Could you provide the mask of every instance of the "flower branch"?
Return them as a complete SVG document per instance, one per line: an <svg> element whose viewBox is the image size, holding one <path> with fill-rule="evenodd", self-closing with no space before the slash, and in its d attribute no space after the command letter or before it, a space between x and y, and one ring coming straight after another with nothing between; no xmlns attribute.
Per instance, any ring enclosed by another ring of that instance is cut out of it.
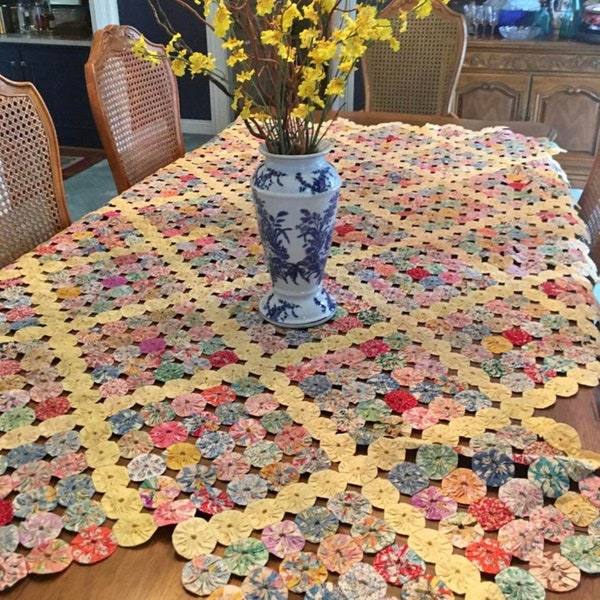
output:
<svg viewBox="0 0 600 600"><path fill-rule="evenodd" d="M343 0L148 0L158 21L172 37L166 49L174 71L179 76L186 73L205 76L232 99L232 107L246 123L251 133L264 141L270 152L282 154L307 154L317 151L329 127L328 122L338 109L334 108L344 94L348 78L369 46L374 43L388 43L393 50L400 47L390 20L377 17L378 9L385 1L347 7ZM212 54L197 52L174 28L165 11L168 2L180 7L222 39L222 47L228 52L227 65L233 74L218 72ZM431 10L431 0L420 0L412 8L400 11L397 17L400 35L405 28L407 15L412 11L418 17L425 17Z"/></svg>

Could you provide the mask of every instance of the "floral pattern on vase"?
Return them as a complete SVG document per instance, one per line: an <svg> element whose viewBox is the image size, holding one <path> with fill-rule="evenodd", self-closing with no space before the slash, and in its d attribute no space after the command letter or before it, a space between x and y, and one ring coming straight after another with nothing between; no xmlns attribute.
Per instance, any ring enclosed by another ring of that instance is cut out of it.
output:
<svg viewBox="0 0 600 600"><path fill-rule="evenodd" d="M326 160L327 150L309 155L272 155L260 147L265 159L255 172L252 183L253 196L261 239L271 278L272 288L259 302L259 311L266 320L280 326L302 328L324 323L335 314L336 302L322 286L324 271L330 248L336 216L341 181L335 168Z"/></svg>

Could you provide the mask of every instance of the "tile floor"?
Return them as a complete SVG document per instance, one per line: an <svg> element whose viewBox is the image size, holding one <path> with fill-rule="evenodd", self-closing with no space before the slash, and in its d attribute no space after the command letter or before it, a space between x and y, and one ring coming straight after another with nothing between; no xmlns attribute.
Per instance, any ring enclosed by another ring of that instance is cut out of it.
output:
<svg viewBox="0 0 600 600"><path fill-rule="evenodd" d="M69 211L72 221L76 221L86 214L101 207L117 195L116 188L107 161L103 160L82 172L67 179L64 183ZM206 135L184 134L185 147L188 151L195 148L209 140L212 136Z"/></svg>

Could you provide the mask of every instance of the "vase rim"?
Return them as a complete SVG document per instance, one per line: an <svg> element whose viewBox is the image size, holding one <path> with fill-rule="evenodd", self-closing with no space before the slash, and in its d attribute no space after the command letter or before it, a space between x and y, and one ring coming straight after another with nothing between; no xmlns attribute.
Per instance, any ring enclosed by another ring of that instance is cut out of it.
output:
<svg viewBox="0 0 600 600"><path fill-rule="evenodd" d="M258 147L260 153L264 156L270 158L275 158L279 160L290 160L308 158L312 158L327 155L333 147L332 141L328 140L322 140L319 145L320 149L314 152L305 154L282 154L270 152L267 149L265 142L261 142Z"/></svg>

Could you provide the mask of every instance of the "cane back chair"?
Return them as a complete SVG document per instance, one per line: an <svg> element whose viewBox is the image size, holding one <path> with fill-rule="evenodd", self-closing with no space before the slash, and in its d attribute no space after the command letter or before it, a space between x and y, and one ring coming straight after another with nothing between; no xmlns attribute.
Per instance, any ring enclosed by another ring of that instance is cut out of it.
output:
<svg viewBox="0 0 600 600"><path fill-rule="evenodd" d="M444 3L435 0L431 14L424 18L417 18L413 15L409 16L406 31L399 34L400 48L398 52L393 51L386 42L375 42L368 48L361 61L361 66L365 91L365 111L374 111L442 115L450 115L455 91L465 55L467 39L466 23L463 16L448 9ZM406 7L406 0L394 0L381 11L381 17L389 18L397 35L401 23L397 17L400 8Z"/></svg>
<svg viewBox="0 0 600 600"><path fill-rule="evenodd" d="M598 151L594 160L593 165L578 203L579 209L579 213L586 225L590 238L590 256L600 272L600 151Z"/></svg>
<svg viewBox="0 0 600 600"><path fill-rule="evenodd" d="M131 26L108 25L94 34L89 58L85 66L86 84L92 112L118 192L122 192L158 169L183 156L185 152L181 126L178 87L163 46L146 41L146 50L157 54L162 60L156 65L140 58L133 52L132 46L141 36L140 32Z"/></svg>
<svg viewBox="0 0 600 600"><path fill-rule="evenodd" d="M50 238L70 224L70 218L66 207L58 143L54 125L45 103L33 83L12 81L0 75L0 266L5 266Z"/></svg>

